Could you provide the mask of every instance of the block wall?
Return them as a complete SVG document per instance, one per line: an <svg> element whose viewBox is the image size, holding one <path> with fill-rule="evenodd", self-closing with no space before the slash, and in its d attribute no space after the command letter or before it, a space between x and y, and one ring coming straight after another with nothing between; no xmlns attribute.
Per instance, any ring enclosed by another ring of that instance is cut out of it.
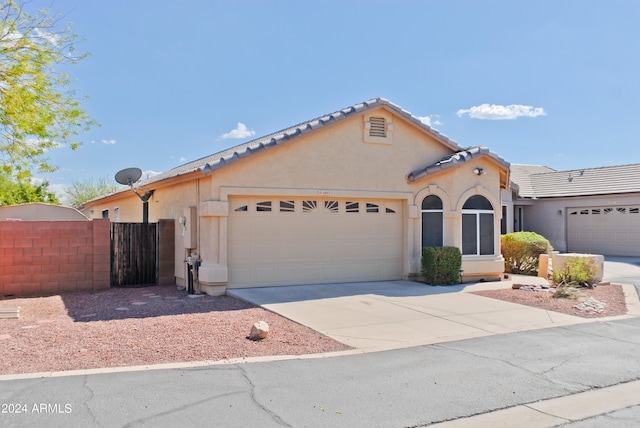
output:
<svg viewBox="0 0 640 428"><path fill-rule="evenodd" d="M110 287L110 223L108 219L96 219L92 221L22 221L16 222L0 221L0 295L9 296L28 296L53 294L64 291L89 290L105 289Z"/></svg>

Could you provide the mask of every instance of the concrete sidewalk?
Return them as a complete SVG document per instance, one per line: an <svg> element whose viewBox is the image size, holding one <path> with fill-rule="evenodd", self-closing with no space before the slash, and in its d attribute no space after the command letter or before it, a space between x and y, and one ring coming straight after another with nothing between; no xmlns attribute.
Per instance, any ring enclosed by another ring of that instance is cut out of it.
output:
<svg viewBox="0 0 640 428"><path fill-rule="evenodd" d="M327 284L230 290L229 294L265 308L322 333L336 340L366 352L378 351L538 329L593 322L595 319L587 319L475 295L469 292L480 290L510 288L514 282L521 284L541 284L547 282L541 278L516 275L505 281L449 286L433 286L407 281L396 281L338 284ZM637 293L631 285L625 288L628 297L630 314L615 319L640 315Z"/></svg>
<svg viewBox="0 0 640 428"><path fill-rule="evenodd" d="M493 428L503 426L515 426L515 420L519 428L532 428L564 426L570 427L581 422L590 422L587 426L613 426L614 420L623 424L625 419L608 418L610 415L627 410L632 416L636 411L635 407L640 406L640 381L635 381L604 388L533 403L525 404L479 415L430 425L439 428ZM623 426L634 426L639 421L635 420L632 425Z"/></svg>

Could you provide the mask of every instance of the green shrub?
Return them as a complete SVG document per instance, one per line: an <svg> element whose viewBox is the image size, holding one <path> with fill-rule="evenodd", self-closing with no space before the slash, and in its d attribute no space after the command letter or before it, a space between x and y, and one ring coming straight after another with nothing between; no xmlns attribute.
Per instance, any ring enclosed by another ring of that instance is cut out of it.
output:
<svg viewBox="0 0 640 428"><path fill-rule="evenodd" d="M540 254L549 254L552 248L548 240L542 236L533 232L517 232L503 235L501 236L501 252L505 260L505 272L516 274L530 275L534 276L538 274L538 265Z"/></svg>
<svg viewBox="0 0 640 428"><path fill-rule="evenodd" d="M462 257L459 247L424 247L422 253L422 273L427 283L433 285L450 285L460 283L460 273Z"/></svg>
<svg viewBox="0 0 640 428"><path fill-rule="evenodd" d="M597 267L591 258L587 257L566 257L562 266L553 268L553 282L558 285L577 285L592 288L595 283L595 278Z"/></svg>

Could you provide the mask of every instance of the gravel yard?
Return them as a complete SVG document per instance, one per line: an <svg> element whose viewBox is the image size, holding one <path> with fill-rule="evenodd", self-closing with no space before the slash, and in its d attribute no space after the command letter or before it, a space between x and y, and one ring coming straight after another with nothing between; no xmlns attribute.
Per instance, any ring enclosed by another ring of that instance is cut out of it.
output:
<svg viewBox="0 0 640 428"><path fill-rule="evenodd" d="M350 347L276 314L231 297L191 296L173 286L155 286L140 288L112 288L104 291L63 293L54 296L0 300L0 308L20 306L20 319L0 319L0 374L12 374L210 360L217 361L233 358L284 355L297 355L346 350ZM506 289L474 292L474 294L587 318L621 315L626 313L624 294L620 285L607 285L581 291L583 296L580 300L552 298L551 292L520 289ZM247 338L253 324L262 319L270 325L270 334L264 341L252 341Z"/></svg>
<svg viewBox="0 0 640 428"><path fill-rule="evenodd" d="M142 288L112 288L104 291L63 293L54 296L0 300L0 307L21 307L20 319L0 319L0 374L11 374L181 362L273 355L300 355L343 350L351 348L313 330L270 312L230 297L190 296L172 286L155 286ZM246 339L253 324L262 319L270 325L270 335L262 341L253 341Z"/></svg>
<svg viewBox="0 0 640 428"><path fill-rule="evenodd" d="M593 318L623 315L627 312L624 293L620 285L611 284L598 286L592 289L583 288L579 290L583 297L576 300L567 298L552 298L554 289L533 291L525 288L492 290L473 292L473 294L503 300L514 303L531 306L543 309L586 318Z"/></svg>

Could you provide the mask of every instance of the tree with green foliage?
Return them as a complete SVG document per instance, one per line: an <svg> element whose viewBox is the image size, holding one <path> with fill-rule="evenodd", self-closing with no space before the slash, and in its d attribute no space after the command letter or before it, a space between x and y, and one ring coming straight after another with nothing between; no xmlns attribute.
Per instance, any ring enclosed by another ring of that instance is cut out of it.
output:
<svg viewBox="0 0 640 428"><path fill-rule="evenodd" d="M110 193L114 191L115 187L109 179L105 177L96 179L92 178L79 181L73 181L70 187L68 187L65 191L67 198L67 203L72 206L76 207L88 201Z"/></svg>
<svg viewBox="0 0 640 428"><path fill-rule="evenodd" d="M71 78L59 68L76 63L86 57L87 53L75 53L77 35L71 31L70 25L60 26L61 16L51 17L48 10L43 9L32 15L25 11L22 3L8 0L0 5L0 171L14 177L21 183L29 181L33 171L50 172L56 170L45 154L48 149L64 145L76 150L81 144L74 138L97 123L83 111L77 91L71 88Z"/></svg>
<svg viewBox="0 0 640 428"><path fill-rule="evenodd" d="M52 204L60 204L58 198L48 188L49 183L45 181L40 184L35 185L27 181L18 182L6 174L0 173L0 206L19 204L33 202L42 202Z"/></svg>

